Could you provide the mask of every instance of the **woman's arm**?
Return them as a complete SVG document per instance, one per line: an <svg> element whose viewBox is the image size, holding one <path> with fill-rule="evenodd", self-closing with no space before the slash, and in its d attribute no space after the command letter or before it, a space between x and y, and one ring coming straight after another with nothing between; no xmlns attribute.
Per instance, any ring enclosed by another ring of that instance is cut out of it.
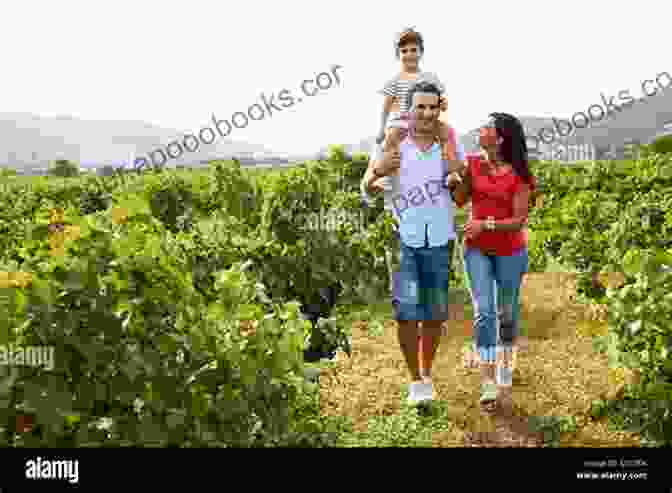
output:
<svg viewBox="0 0 672 493"><path fill-rule="evenodd" d="M495 221L495 231L519 231L527 226L529 198L530 192L530 186L526 184L522 184L514 195L513 204L513 217L509 219Z"/></svg>

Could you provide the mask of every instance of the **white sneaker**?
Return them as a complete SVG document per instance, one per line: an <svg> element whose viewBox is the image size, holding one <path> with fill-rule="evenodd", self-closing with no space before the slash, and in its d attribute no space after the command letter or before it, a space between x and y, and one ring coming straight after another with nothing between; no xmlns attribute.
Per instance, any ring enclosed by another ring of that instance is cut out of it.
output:
<svg viewBox="0 0 672 493"><path fill-rule="evenodd" d="M431 401L434 399L434 393L432 381L431 377L425 377L423 380L422 394L424 398L424 400Z"/></svg>
<svg viewBox="0 0 672 493"><path fill-rule="evenodd" d="M423 381L414 382L409 385L408 403L413 405L418 404L422 402L431 401L433 398L433 388L431 380L423 379Z"/></svg>

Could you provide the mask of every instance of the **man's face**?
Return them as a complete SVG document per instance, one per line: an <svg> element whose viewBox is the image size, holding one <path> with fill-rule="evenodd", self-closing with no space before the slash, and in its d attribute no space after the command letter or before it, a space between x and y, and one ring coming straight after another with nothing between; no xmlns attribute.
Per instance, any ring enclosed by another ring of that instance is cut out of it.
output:
<svg viewBox="0 0 672 493"><path fill-rule="evenodd" d="M433 129L440 113L439 102L439 96L432 94L417 93L414 95L415 109L416 129L419 131L426 131Z"/></svg>

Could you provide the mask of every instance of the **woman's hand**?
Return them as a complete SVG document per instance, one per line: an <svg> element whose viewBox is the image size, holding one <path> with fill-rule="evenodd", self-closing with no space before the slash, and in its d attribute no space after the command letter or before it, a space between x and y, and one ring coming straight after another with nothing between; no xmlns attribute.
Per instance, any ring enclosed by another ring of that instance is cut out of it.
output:
<svg viewBox="0 0 672 493"><path fill-rule="evenodd" d="M465 238L470 239L474 238L478 235L485 230L485 221L479 220L470 220L465 224L464 228Z"/></svg>

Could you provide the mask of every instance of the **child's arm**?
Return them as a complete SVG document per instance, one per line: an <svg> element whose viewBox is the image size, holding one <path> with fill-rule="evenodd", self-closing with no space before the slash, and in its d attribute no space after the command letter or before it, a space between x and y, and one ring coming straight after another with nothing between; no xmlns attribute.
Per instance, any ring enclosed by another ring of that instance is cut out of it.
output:
<svg viewBox="0 0 672 493"><path fill-rule="evenodd" d="M442 155L442 159L448 162L448 172L450 173L457 170L460 167L461 163L457 155L457 143L454 130L443 122L439 120L438 125L438 135L441 146Z"/></svg>

